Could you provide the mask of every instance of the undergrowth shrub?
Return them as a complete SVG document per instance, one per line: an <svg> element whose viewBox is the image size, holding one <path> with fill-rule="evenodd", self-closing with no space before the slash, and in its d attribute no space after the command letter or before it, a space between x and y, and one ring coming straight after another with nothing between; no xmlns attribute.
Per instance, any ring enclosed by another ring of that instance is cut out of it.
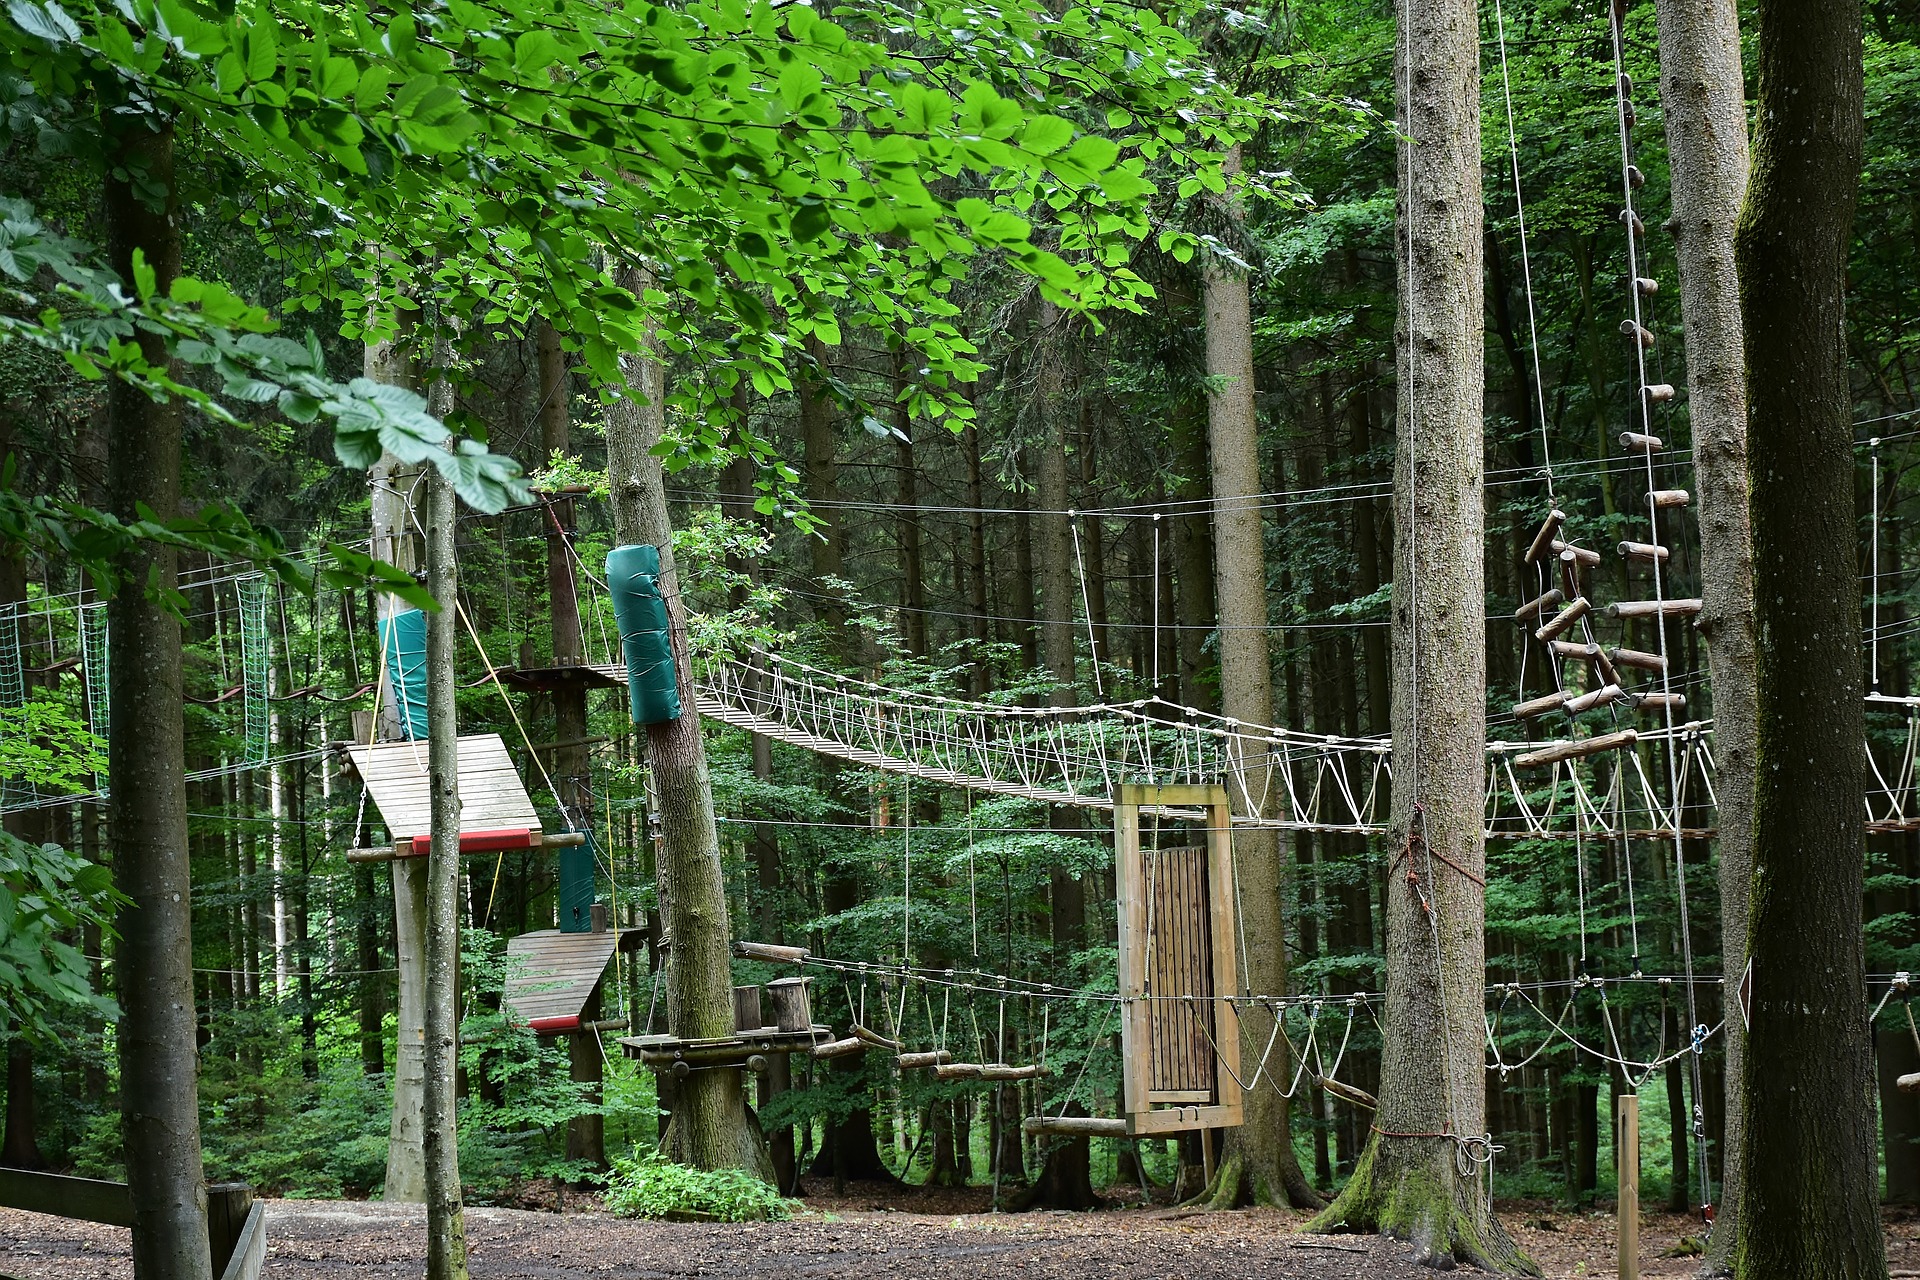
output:
<svg viewBox="0 0 1920 1280"><path fill-rule="evenodd" d="M793 1216L789 1203L760 1178L739 1169L704 1171L673 1163L654 1152L636 1152L614 1159L605 1196L607 1209L618 1216L731 1222L788 1220Z"/></svg>

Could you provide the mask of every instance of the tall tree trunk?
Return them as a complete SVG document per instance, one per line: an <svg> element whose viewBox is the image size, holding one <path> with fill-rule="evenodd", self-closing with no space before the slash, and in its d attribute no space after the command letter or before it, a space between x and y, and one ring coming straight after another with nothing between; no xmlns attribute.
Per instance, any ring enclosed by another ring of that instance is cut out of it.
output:
<svg viewBox="0 0 1920 1280"><path fill-rule="evenodd" d="M427 588L442 607L429 616L425 660L429 725L430 849L427 861L425 963L425 1040L422 1121L428 1230L427 1280L466 1280L468 1269L457 1142L455 1078L457 1068L460 842L459 750L454 671L458 600L454 555L455 497L450 484L433 471L426 476Z"/></svg>
<svg viewBox="0 0 1920 1280"><path fill-rule="evenodd" d="M553 777L568 825L572 830L592 831L592 807L586 685L576 682L561 682L551 692L555 715ZM554 666L582 664L586 657L571 543L573 532L573 501L568 496L546 498L547 571ZM571 1080L583 1087L585 1098L596 1109L568 1119L567 1158L598 1168L605 1167L604 1117L598 1109L603 1085L603 1061L598 1040L577 1034L567 1037ZM547 459L570 449L569 374L560 336L550 323L542 322L537 330L541 398L540 421L543 453Z"/></svg>
<svg viewBox="0 0 1920 1280"><path fill-rule="evenodd" d="M622 544L654 544L661 560L660 588L668 609L676 677L683 696L684 713L673 721L646 726L647 754L657 793L662 836L659 853L667 956L667 1018L671 1033L685 1039L730 1036L734 1030L730 961L730 926L709 775L688 650L685 610L673 555L671 522L660 461L651 452L664 436L665 370L650 354L625 358L628 394L608 414L607 441L615 535ZM770 1181L774 1176L765 1145L749 1115L739 1070L713 1070L691 1073L675 1090L673 1121L663 1144L674 1159L704 1169L745 1168ZM644 291L643 274L629 268L621 282L638 296Z"/></svg>
<svg viewBox="0 0 1920 1280"><path fill-rule="evenodd" d="M127 1178L132 1193L134 1274L142 1280L209 1280L211 1261L206 1231L206 1188L199 1132L180 623L161 602L176 589L177 554L154 544L143 544L121 557L117 567L126 585L108 602L110 635L109 832L119 889L131 900L122 912L117 960L122 1016L118 1037ZM164 294L180 268L180 236L174 208L174 140L171 126L140 115L121 123L119 176L108 177L105 200L110 257L115 271L131 288L136 251L154 273L156 288ZM112 511L124 521L138 520L143 504L164 521L178 512L181 496L182 419L178 401L159 402L122 382L109 384L109 486ZM146 360L163 366L167 355L157 336L139 337ZM144 190L163 192L161 209L135 191L135 174Z"/></svg>
<svg viewBox="0 0 1920 1280"><path fill-rule="evenodd" d="M899 544L901 634L909 654L923 658L929 651L929 623L926 601L921 525L919 516L917 474L911 415L903 396L908 386L908 353L903 347L893 353L892 381L895 400L892 413L898 478L899 511L897 525Z"/></svg>
<svg viewBox="0 0 1920 1280"><path fill-rule="evenodd" d="M1395 68L1404 132L1397 251L1400 289L1393 648L1393 788L1387 911L1387 989L1381 1087L1373 1134L1346 1188L1317 1224L1380 1232L1412 1241L1416 1260L1443 1266L1456 1259L1500 1271L1532 1269L1491 1213L1485 1169L1484 948L1485 605L1483 579L1483 255L1477 9L1469 0L1402 0Z"/></svg>
<svg viewBox="0 0 1920 1280"><path fill-rule="evenodd" d="M1171 408L1171 426L1180 480L1174 495L1180 504L1170 525L1177 598L1175 645L1178 658L1178 691L1182 705L1209 712L1219 710L1218 686L1211 680L1205 648L1209 630L1217 625L1213 533L1202 503L1208 498L1209 463L1207 437L1199 405L1182 401Z"/></svg>
<svg viewBox="0 0 1920 1280"><path fill-rule="evenodd" d="M1054 685L1049 701L1058 708L1077 703L1073 532L1071 523L1066 442L1069 391L1066 374L1066 345L1074 322L1050 303L1042 305L1037 329L1035 359L1037 366L1033 411L1040 436L1035 457L1037 550L1040 585L1041 640L1047 672ZM1089 1145L1084 1138L1051 1141L1031 1195L1022 1198L1019 1206L1044 1205L1067 1210L1092 1207ZM1070 973L1073 957L1085 943L1086 889L1083 879L1059 867L1050 870L1050 941L1055 972ZM1057 806L1050 811L1050 824L1057 830L1075 831L1084 823L1080 812Z"/></svg>
<svg viewBox="0 0 1920 1280"><path fill-rule="evenodd" d="M1752 876L1755 727L1755 638L1752 537L1748 504L1747 410L1739 290L1733 238L1747 184L1749 160L1738 12L1735 0L1657 0L1662 97L1671 170L1672 215L1667 225L1676 238L1699 523L1703 610L1697 625L1707 645L1713 708L1723 972L1730 984L1745 970L1748 902ZM1728 1264L1740 1214L1739 1171L1743 1124L1738 1105L1728 1105L1720 1151L1722 1188L1708 1257L1722 1270ZM1747 1034L1739 1017L1727 1017L1722 1032L1727 1088L1737 1091Z"/></svg>
<svg viewBox="0 0 1920 1280"><path fill-rule="evenodd" d="M1221 712L1232 720L1265 726L1274 722L1259 447L1254 378L1250 283L1248 275L1209 258L1202 271L1208 384L1208 439L1212 473L1214 566L1219 616ZM1293 1149L1289 1102L1277 1090L1256 1088L1246 1092L1244 1125L1229 1133L1213 1205L1284 1202L1298 1208L1318 1208L1323 1202L1305 1178ZM1265 827L1234 832L1247 994L1283 996L1289 983L1283 905L1286 877L1279 833ZM1255 817L1273 802L1272 762L1250 743L1244 785L1231 787L1234 812ZM1239 149L1228 153L1226 167L1230 183L1239 175ZM1237 204L1228 207L1235 228L1242 220ZM1282 1061L1278 1079L1291 1075Z"/></svg>
<svg viewBox="0 0 1920 1280"><path fill-rule="evenodd" d="M1749 946L1752 968L1751 1024L1739 1091L1745 1120L1735 1272L1756 1279L1885 1276L1884 1246L1876 1206L1871 1061L1865 1012L1855 976L1863 970L1864 837L1859 808L1865 773L1851 410L1845 323L1846 270L1863 150L1862 26L1858 0L1815 6L1763 0L1758 5L1759 108L1749 195L1736 234L1747 385L1757 633L1757 753Z"/></svg>
<svg viewBox="0 0 1920 1280"><path fill-rule="evenodd" d="M976 698L984 696L992 686L991 667L984 659L982 650L991 637L989 632L988 565L979 419L975 420L964 429L967 471L968 547L971 557L971 571L968 577L970 618L968 632L975 645L971 667L970 691Z"/></svg>
<svg viewBox="0 0 1920 1280"><path fill-rule="evenodd" d="M422 859L410 858L390 862L395 924L394 949L397 973L396 1032L388 1160L383 1199L420 1204L427 1194L422 1122L425 1039L425 952L427 866ZM372 553L408 572L419 566L420 550L412 525L416 496L424 498L421 468L402 465L386 454L371 472ZM375 381L418 388L412 359L402 338L369 346L365 353L365 375ZM391 679L386 653L377 655L380 719L375 729L376 740L397 740L407 736ZM376 603L381 619L403 610L398 598L383 593Z"/></svg>

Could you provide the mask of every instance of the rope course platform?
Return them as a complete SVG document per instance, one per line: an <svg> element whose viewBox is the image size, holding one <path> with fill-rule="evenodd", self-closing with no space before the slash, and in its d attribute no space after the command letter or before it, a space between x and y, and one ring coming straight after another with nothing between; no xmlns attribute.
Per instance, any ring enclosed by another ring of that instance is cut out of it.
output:
<svg viewBox="0 0 1920 1280"><path fill-rule="evenodd" d="M520 1020L542 1035L584 1031L581 1015L619 945L618 931L568 932L548 928L519 935L508 940L507 956L518 961L504 983L502 1003ZM625 1026L624 1020L613 1020L595 1027Z"/></svg>
<svg viewBox="0 0 1920 1280"><path fill-rule="evenodd" d="M458 773L461 801L461 833L519 830L539 833L543 824L500 735L480 734L460 737L458 747ZM430 786L425 741L401 740L344 748L395 844L405 843L430 831Z"/></svg>

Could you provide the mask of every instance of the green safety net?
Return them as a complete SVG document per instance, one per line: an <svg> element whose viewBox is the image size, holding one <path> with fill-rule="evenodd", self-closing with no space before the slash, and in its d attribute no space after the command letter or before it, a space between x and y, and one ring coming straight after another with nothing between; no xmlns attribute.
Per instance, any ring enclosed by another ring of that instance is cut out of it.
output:
<svg viewBox="0 0 1920 1280"><path fill-rule="evenodd" d="M591 908L596 898L596 852L592 835L588 832L586 844L578 846L564 846L558 849L559 911L559 930L564 933L585 933L591 931Z"/></svg>
<svg viewBox="0 0 1920 1280"><path fill-rule="evenodd" d="M656 546L641 544L617 547L607 555L607 576L628 673L633 723L644 725L676 720L683 713L669 635L668 611L660 590L660 557Z"/></svg>
<svg viewBox="0 0 1920 1280"><path fill-rule="evenodd" d="M254 574L239 579L235 584L239 604L240 644L242 667L242 763L256 766L267 762L270 750L270 713L271 634L268 623L268 583L264 575Z"/></svg>
<svg viewBox="0 0 1920 1280"><path fill-rule="evenodd" d="M404 736L421 741L428 737L426 666L426 613L417 609L409 609L383 617L379 623L379 637L392 693L392 704Z"/></svg>

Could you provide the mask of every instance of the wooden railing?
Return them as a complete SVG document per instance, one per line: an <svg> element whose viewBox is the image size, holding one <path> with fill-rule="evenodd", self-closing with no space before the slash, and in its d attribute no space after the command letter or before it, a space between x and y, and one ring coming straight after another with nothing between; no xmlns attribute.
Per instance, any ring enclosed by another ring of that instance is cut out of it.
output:
<svg viewBox="0 0 1920 1280"><path fill-rule="evenodd" d="M125 1183L0 1168L0 1206L117 1227L133 1226L133 1207L129 1188ZM265 1259L266 1239L263 1203L255 1200L249 1185L225 1182L208 1187L208 1235L214 1273L222 1280L259 1280Z"/></svg>

